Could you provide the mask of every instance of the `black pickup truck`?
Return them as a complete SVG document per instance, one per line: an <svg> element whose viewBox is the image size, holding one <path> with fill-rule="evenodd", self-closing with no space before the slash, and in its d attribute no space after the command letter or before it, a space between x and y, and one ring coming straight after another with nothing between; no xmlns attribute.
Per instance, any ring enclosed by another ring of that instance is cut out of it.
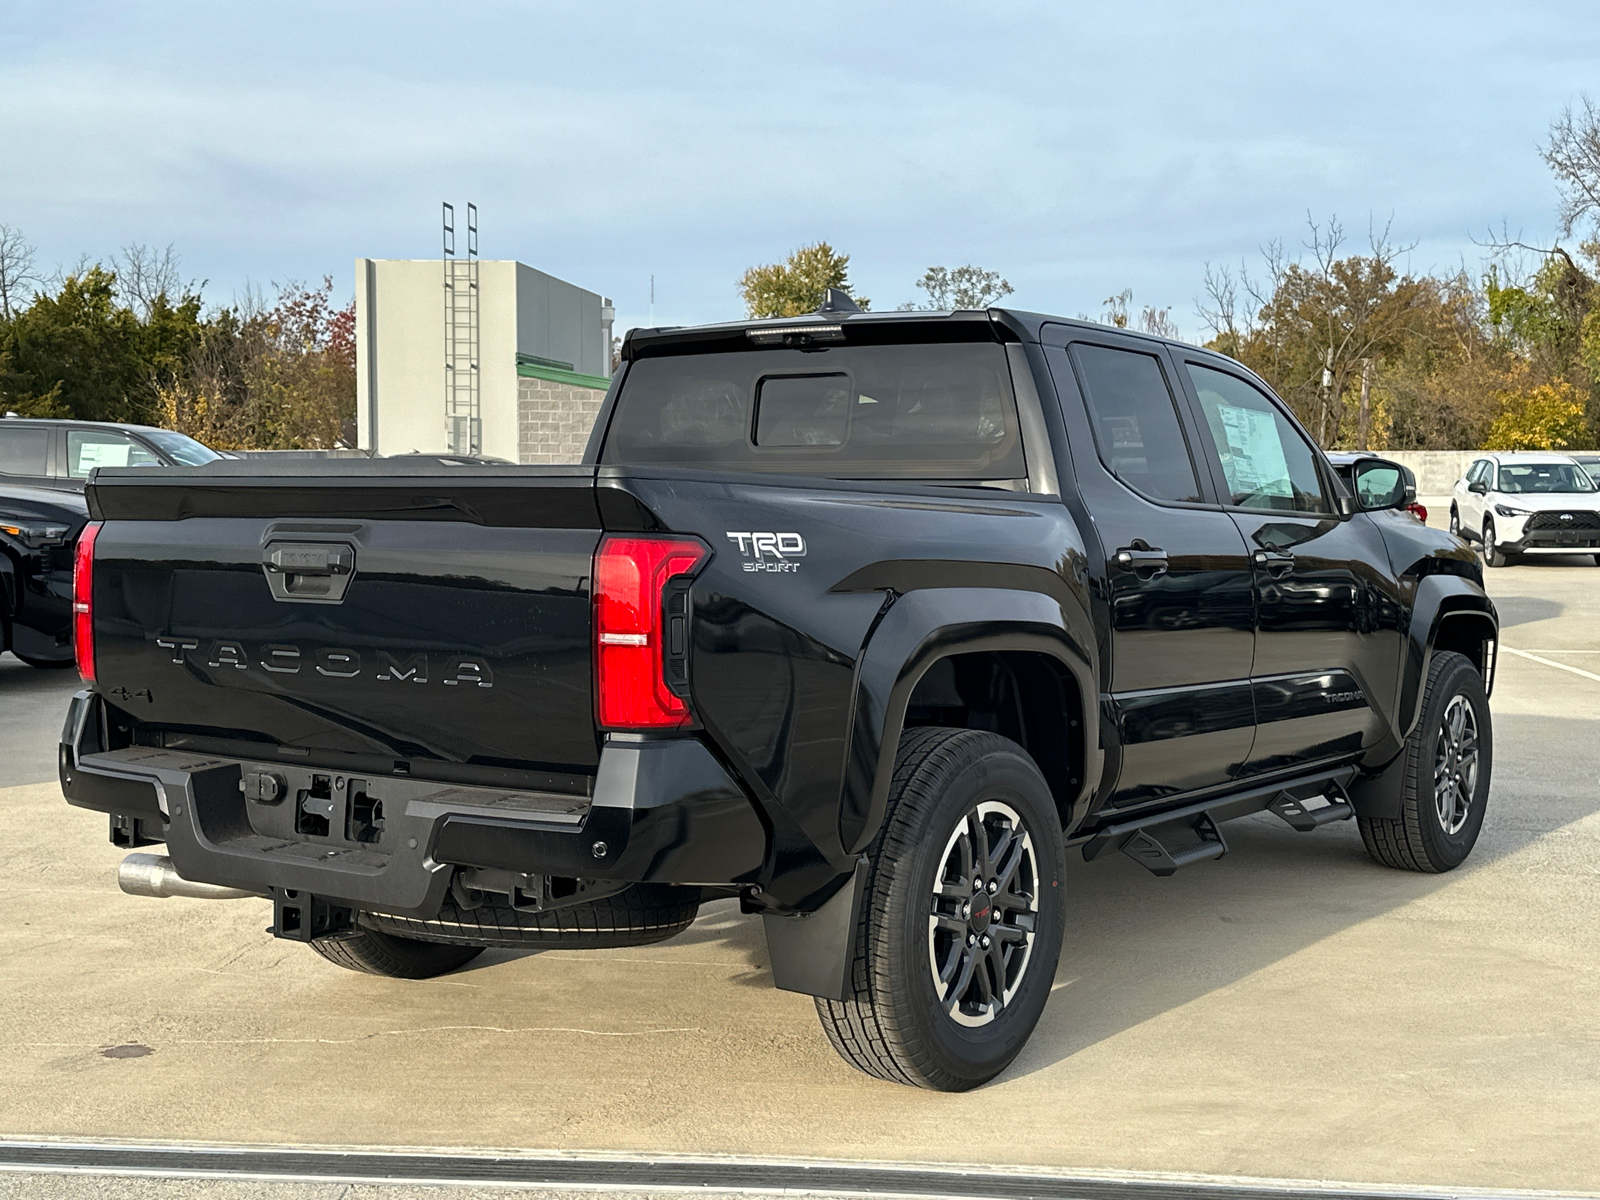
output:
<svg viewBox="0 0 1600 1200"><path fill-rule="evenodd" d="M268 895L276 932L355 970L415 978L458 968L486 946L618 946L672 937L717 896L763 916L775 985L813 995L825 1032L844 1059L875 1077L952 1091L983 1084L1015 1058L1048 1000L1068 912L1059 885L1068 849L1089 860L1120 850L1158 875L1225 854L1224 821L1267 810L1301 831L1353 816L1379 864L1437 873L1464 861L1483 822L1491 771L1490 687L1498 622L1469 547L1410 518L1403 468L1365 458L1352 496L1279 399L1238 363L1192 346L1021 311L865 314L833 296L811 317L632 332L582 465L548 467L352 462L97 471L75 579L80 668L91 686L73 701L59 757L68 801L110 813L114 842L168 847L124 862L124 889L151 895Z"/></svg>

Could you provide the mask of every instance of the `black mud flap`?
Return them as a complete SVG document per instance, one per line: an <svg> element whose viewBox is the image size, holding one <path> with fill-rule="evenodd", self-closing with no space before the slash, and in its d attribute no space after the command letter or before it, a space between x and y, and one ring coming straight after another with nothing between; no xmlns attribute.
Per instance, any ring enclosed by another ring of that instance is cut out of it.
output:
<svg viewBox="0 0 1600 1200"><path fill-rule="evenodd" d="M864 857L842 887L815 912L795 915L764 914L763 918L775 987L835 1001L846 1000L868 864Z"/></svg>

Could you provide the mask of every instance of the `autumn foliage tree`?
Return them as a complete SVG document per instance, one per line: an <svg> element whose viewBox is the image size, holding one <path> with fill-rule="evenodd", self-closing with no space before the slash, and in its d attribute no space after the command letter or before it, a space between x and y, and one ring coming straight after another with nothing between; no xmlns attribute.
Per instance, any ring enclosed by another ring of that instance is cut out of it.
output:
<svg viewBox="0 0 1600 1200"><path fill-rule="evenodd" d="M852 290L848 281L849 256L837 253L826 241L797 248L784 262L748 268L738 285L749 318L789 317L805 315L816 311L829 287L843 290L863 309L869 308L870 301Z"/></svg>
<svg viewBox="0 0 1600 1200"><path fill-rule="evenodd" d="M279 288L271 304L261 300L205 311L198 288L180 286L176 250L126 246L114 266L88 265L45 288L32 270L32 249L17 231L0 225L0 273L5 274L5 306L0 305L0 407L25 415L153 423L184 432L220 449L335 447L355 410L354 304L334 305L331 278L311 289L292 282Z"/></svg>
<svg viewBox="0 0 1600 1200"><path fill-rule="evenodd" d="M338 444L344 424L355 416L355 350L353 301L339 308L333 306L331 277L315 289L292 283L282 286L272 307L255 305L219 311L194 347L185 372L159 393L162 423L220 449L251 448L327 448Z"/></svg>

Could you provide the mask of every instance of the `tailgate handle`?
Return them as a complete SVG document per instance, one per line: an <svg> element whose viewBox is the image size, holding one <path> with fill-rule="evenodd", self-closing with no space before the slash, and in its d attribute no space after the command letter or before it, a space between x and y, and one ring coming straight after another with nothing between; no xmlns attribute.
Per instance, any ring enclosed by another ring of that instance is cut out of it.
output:
<svg viewBox="0 0 1600 1200"><path fill-rule="evenodd" d="M263 553L262 567L274 599L281 602L341 603L355 570L355 552L352 546L336 543L302 543L274 542L268 544Z"/></svg>

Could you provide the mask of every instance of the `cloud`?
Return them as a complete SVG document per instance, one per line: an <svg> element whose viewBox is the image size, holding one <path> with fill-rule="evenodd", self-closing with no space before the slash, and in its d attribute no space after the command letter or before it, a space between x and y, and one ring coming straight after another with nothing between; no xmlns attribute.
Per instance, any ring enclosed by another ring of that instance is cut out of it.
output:
<svg viewBox="0 0 1600 1200"><path fill-rule="evenodd" d="M1468 235L1505 216L1515 228L1548 229L1554 193L1533 147L1562 103L1600 72L1600 34L1583 3L1532 6L1351 4L1332 25L1296 6L852 4L652 6L555 3L47 6L26 0L0 38L1 220L24 227L50 260L109 253L126 240L179 244L187 268L223 297L248 281L333 274L344 287L355 256L422 257L437 254L439 200L479 202L486 257L516 257L616 297L623 326L646 319L649 275L657 276L656 320L699 321L734 315L738 273L822 237L852 255L852 277L884 307L906 298L928 264L975 262L1007 275L1020 305L1075 313L1130 285L1138 302L1175 305L1184 323L1206 260L1233 261L1275 236L1296 244L1307 212L1338 212L1353 230L1393 213L1398 237L1419 239L1418 266L1478 257Z"/></svg>

